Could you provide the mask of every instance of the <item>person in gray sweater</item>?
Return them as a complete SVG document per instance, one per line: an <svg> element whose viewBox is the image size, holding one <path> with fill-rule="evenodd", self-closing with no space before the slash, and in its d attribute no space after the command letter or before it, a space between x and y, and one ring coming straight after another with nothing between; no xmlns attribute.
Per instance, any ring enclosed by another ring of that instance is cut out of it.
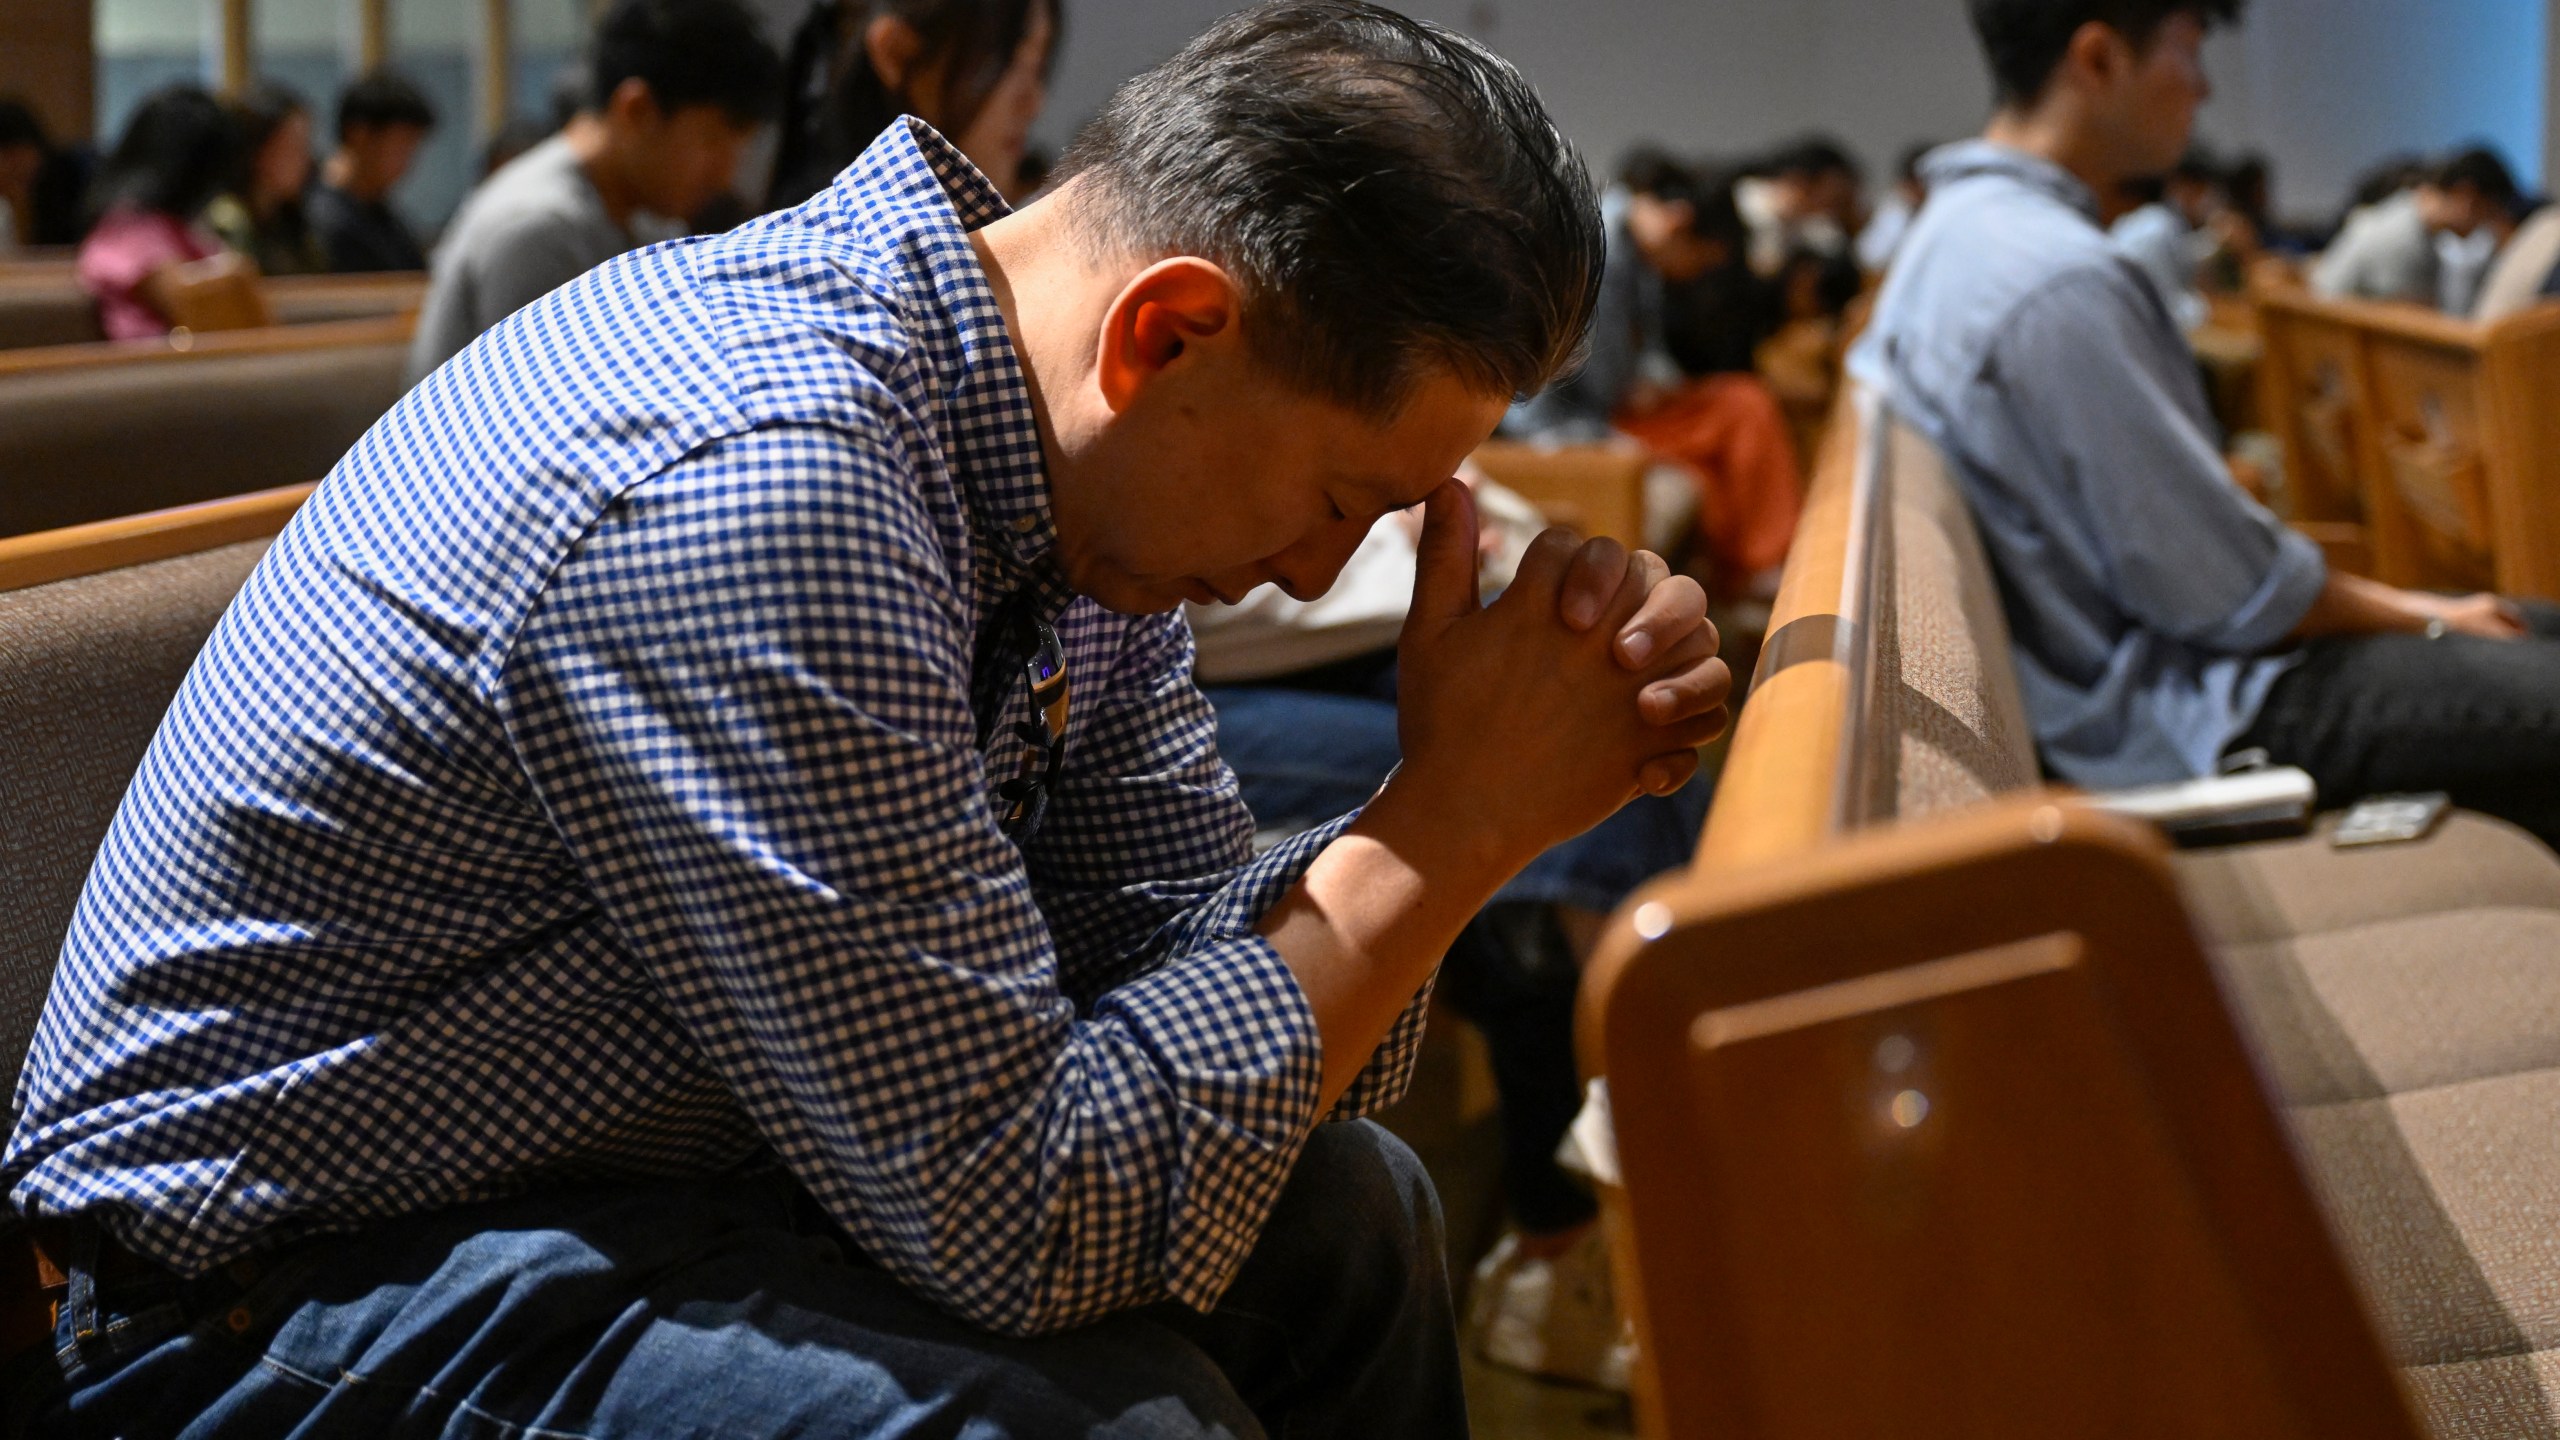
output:
<svg viewBox="0 0 2560 1440"><path fill-rule="evenodd" d="M779 106L781 61L738 0L619 0L598 27L590 58L592 82L587 102L562 131L498 170L466 201L436 253L409 363L413 381L424 377L516 310L617 254L683 233L684 221L733 185L740 153Z"/></svg>

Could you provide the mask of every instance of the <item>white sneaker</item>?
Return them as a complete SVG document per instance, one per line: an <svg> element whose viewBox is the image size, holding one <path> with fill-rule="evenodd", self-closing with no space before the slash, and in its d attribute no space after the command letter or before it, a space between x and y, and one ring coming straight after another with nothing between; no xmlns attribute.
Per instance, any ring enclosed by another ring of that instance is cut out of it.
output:
<svg viewBox="0 0 2560 1440"><path fill-rule="evenodd" d="M1518 1232L1506 1233L1476 1269L1467 1326L1469 1347L1485 1361L1511 1369L1623 1393L1628 1390L1633 1348L1630 1330L1615 1302L1607 1250L1598 1225L1594 1223L1566 1250L1549 1258L1523 1255Z"/></svg>

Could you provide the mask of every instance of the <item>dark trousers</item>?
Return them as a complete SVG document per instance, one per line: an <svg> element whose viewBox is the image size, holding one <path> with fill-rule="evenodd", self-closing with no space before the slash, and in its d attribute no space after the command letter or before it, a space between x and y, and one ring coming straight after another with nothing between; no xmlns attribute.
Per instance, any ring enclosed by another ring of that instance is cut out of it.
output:
<svg viewBox="0 0 2560 1440"><path fill-rule="evenodd" d="M2533 638L2502 642L2451 634L2434 640L2414 635L2335 637L2309 642L2302 661L2277 682L2258 718L2233 748L2264 748L2276 763L2301 767L2315 778L2325 807L2336 808L2376 794L2443 791L2464 808L2510 820L2560 847L2560 606L2525 604Z"/></svg>
<svg viewBox="0 0 2560 1440"><path fill-rule="evenodd" d="M41 1436L445 1440L570 1436L620 1440L721 1436L970 1437L974 1440L1329 1440L1333 1437L1464 1437L1466 1421L1436 1198L1411 1151L1366 1121L1317 1127L1237 1278L1210 1315L1166 1302L1037 1339L998 1337L943 1314L856 1251L780 1169L692 1180L559 1190L399 1219L204 1277L100 1281L86 1304L67 1304L57 1335L59 1370L17 1401Z"/></svg>

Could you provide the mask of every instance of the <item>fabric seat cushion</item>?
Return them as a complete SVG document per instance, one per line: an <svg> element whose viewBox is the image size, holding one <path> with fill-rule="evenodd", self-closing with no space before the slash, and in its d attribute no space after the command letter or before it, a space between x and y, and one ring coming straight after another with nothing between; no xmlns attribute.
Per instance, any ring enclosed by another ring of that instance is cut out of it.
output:
<svg viewBox="0 0 2560 1440"><path fill-rule="evenodd" d="M0 1069L14 1076L46 993L75 902L117 807L184 675L219 617L270 543L264 539L0 594L0 777L5 777L11 843L0 846L0 947Z"/></svg>
<svg viewBox="0 0 2560 1440"><path fill-rule="evenodd" d="M2364 1285L2388 1350L2436 1437L2560 1437L2560 1368L2560 1098L2560 908L2509 906L2446 911L2219 949L2216 969L2295 1136L2344 1254Z"/></svg>
<svg viewBox="0 0 2560 1440"><path fill-rule="evenodd" d="M2484 816L2456 811L2431 836L2415 843L2337 850L2328 843L2340 817L2325 816L2311 835L2287 841L2181 853L2174 863L2187 904L2209 944L2240 945L2354 927L2375 921L2475 907L2518 906L2560 909L2560 857L2518 827Z"/></svg>

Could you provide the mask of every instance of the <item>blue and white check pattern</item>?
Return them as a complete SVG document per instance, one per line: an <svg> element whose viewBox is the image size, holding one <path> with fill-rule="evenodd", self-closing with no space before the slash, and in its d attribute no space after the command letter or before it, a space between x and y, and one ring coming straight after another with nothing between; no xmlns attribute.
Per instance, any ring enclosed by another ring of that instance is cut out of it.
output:
<svg viewBox="0 0 2560 1440"><path fill-rule="evenodd" d="M1058 573L1036 422L1001 316L965 235L1004 205L936 134L894 127L828 193L733 233L625 255L523 310L430 377L355 447L278 541L212 636L151 747L87 883L17 1097L18 1121L0 1168L21 1211L94 1216L134 1248L188 1274L297 1236L553 1183L710 1172L772 1150L888 1269L958 1315L1010 1333L1044 1332L1162 1297L1212 1304L1253 1242L1318 1106L1319 1042L1303 993L1255 925L1339 825L1256 860L1178 617L1122 618L1068 594ZM1064 776L1027 850L1001 834L990 792L1019 769L1029 619L1055 617L1075 695ZM1401 1093L1422 1026L1419 998L1335 1115L1364 1113Z"/></svg>

